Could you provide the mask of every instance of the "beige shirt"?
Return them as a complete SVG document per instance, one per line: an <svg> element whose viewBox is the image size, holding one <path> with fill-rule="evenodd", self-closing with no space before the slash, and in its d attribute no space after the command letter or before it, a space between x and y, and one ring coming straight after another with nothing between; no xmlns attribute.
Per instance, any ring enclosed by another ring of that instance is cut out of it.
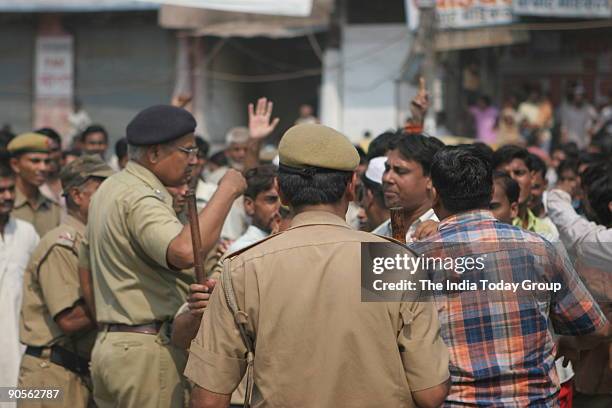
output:
<svg viewBox="0 0 612 408"><path fill-rule="evenodd" d="M80 265L90 269L92 273L97 320L101 323L118 323L132 325L146 324L155 321L171 320L186 298L189 284L193 282L193 275L186 272L171 270L166 259L168 246L183 228L172 207L172 198L155 174L131 160L124 170L108 178L94 194L90 206L87 230L80 252Z"/></svg>
<svg viewBox="0 0 612 408"><path fill-rule="evenodd" d="M439 336L439 324L436 310L431 303L367 303L361 301L360 251L362 242L387 242L384 238L351 229L344 220L330 213L315 211L297 214L287 231L260 242L228 260L239 307L248 313L249 328L256 340L254 370L255 376L254 407L285 407L289 406L328 407L351 406L414 407L411 391L426 389L442 383L449 377L447 348ZM210 303L204 314L199 332L190 347L190 355L185 374L199 386L216 393L230 394L238 385L246 368L244 347L223 293L222 282L218 282ZM408 250L398 245L398 253Z"/></svg>
<svg viewBox="0 0 612 408"><path fill-rule="evenodd" d="M85 225L72 216L67 215L65 222L45 235L31 257L24 277L23 298L20 321L20 341L26 345L37 346L51 346L57 344L76 352L85 358L89 357L95 338L95 330L72 336L66 336L55 322L54 318L63 311L74 306L77 301L82 298L78 273L78 249L85 230Z"/></svg>
<svg viewBox="0 0 612 408"><path fill-rule="evenodd" d="M23 193L16 187L16 196L13 210L11 214L15 217L31 223L40 237L44 236L48 232L59 225L61 221L62 210L59 205L39 192L37 202L32 206L28 201Z"/></svg>

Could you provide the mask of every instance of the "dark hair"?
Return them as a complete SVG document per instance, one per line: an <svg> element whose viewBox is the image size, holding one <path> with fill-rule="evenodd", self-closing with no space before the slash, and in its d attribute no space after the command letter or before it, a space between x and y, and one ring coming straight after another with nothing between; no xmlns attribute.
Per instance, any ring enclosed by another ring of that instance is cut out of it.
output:
<svg viewBox="0 0 612 408"><path fill-rule="evenodd" d="M493 156L494 152L492 148L488 145L482 142L474 142L472 145L476 148L478 148L484 155L488 157L489 161L492 161Z"/></svg>
<svg viewBox="0 0 612 408"><path fill-rule="evenodd" d="M62 159L64 159L68 156L73 156L80 157L81 155L81 151L77 149L70 149L62 152Z"/></svg>
<svg viewBox="0 0 612 408"><path fill-rule="evenodd" d="M128 144L127 139L124 137L120 139L115 143L115 153L118 158L118 159L122 159L128 155Z"/></svg>
<svg viewBox="0 0 612 408"><path fill-rule="evenodd" d="M368 151L366 156L367 162L376 157L385 156L387 152L390 148L390 146L395 138L399 135L393 132L388 131L379 135L374 139L370 143L368 147Z"/></svg>
<svg viewBox="0 0 612 408"><path fill-rule="evenodd" d="M366 154L364 150L358 145L354 145L355 149L356 149L359 156L359 164L366 164L367 162Z"/></svg>
<svg viewBox="0 0 612 408"><path fill-rule="evenodd" d="M385 208L384 196L384 192L382 188L382 184L377 183L367 178L364 173L360 177L363 188L370 191L372 193L373 197L376 202L380 207Z"/></svg>
<svg viewBox="0 0 612 408"><path fill-rule="evenodd" d="M609 204L612 200L612 165L608 162L598 162L588 166L581 176L581 180L587 194L589 203L595 213L598 222L606 226L612 225L612 213L609 208Z"/></svg>
<svg viewBox="0 0 612 408"><path fill-rule="evenodd" d="M15 177L15 174L8 162L4 160L0 161L0 178L11 178Z"/></svg>
<svg viewBox="0 0 612 408"><path fill-rule="evenodd" d="M247 185L244 195L254 200L256 199L257 195L270 189L273 185L274 179L277 175L276 167L273 165L262 165L250 169L245 172L245 177Z"/></svg>
<svg viewBox="0 0 612 408"><path fill-rule="evenodd" d="M493 174L493 181L498 182L502 185L509 202L511 203L518 202L520 194L520 187L517 182L513 179L507 174L503 172L495 171Z"/></svg>
<svg viewBox="0 0 612 408"><path fill-rule="evenodd" d="M228 161L226 156L224 152L222 151L221 151L214 154L210 157L209 162L214 164L218 166L226 166L228 165Z"/></svg>
<svg viewBox="0 0 612 408"><path fill-rule="evenodd" d="M210 147L210 144L200 136L196 136L195 139L196 146L198 147L198 157L200 158L207 159Z"/></svg>
<svg viewBox="0 0 612 408"><path fill-rule="evenodd" d="M431 174L432 182L446 210L455 213L478 209L488 208L491 200L492 192L492 170L490 161L482 151L476 147L470 145L446 146L436 153L431 168Z"/></svg>
<svg viewBox="0 0 612 408"><path fill-rule="evenodd" d="M531 172L540 173L543 178L545 177L547 171L547 167L545 162L538 156L532 153L529 154L529 159L527 163L527 166Z"/></svg>
<svg viewBox="0 0 612 408"><path fill-rule="evenodd" d="M33 131L36 133L41 134L50 138L53 140L61 146L62 141L61 136L53 129L48 127L44 127Z"/></svg>
<svg viewBox="0 0 612 408"><path fill-rule="evenodd" d="M579 173L579 165L577 160L571 159L566 159L561 162L556 170L559 177L560 178L562 173L565 171L569 170L573 172L574 174L578 175Z"/></svg>
<svg viewBox="0 0 612 408"><path fill-rule="evenodd" d="M556 150L560 150L564 152L566 156L566 158L577 158L579 153L579 150L576 143L574 142L569 142L556 147L552 150L553 152Z"/></svg>
<svg viewBox="0 0 612 408"><path fill-rule="evenodd" d="M600 132L592 138L590 145L599 149L602 155L606 155L608 156L612 155L612 133L608 133Z"/></svg>
<svg viewBox="0 0 612 408"><path fill-rule="evenodd" d="M300 207L306 205L330 204L339 202L345 192L346 188L352 177L353 172L345 171L324 171L315 173L313 177L306 177L296 174L286 172L280 168L278 174L278 180L280 189L285 197L292 207Z"/></svg>
<svg viewBox="0 0 612 408"><path fill-rule="evenodd" d="M420 164L423 170L423 174L426 176L430 174L430 172L434 156L444 145L441 141L433 137L428 137L418 134L413 135L403 134L401 136L396 138L390 146L390 150L399 150L400 154L407 160L411 160Z"/></svg>
<svg viewBox="0 0 612 408"><path fill-rule="evenodd" d="M505 145L500 148L494 152L493 156L492 165L493 169L498 169L499 166L507 164L511 162L515 159L519 159L523 161L528 168L529 166L529 152L524 148L519 146L513 145Z"/></svg>
<svg viewBox="0 0 612 408"><path fill-rule="evenodd" d="M80 138L81 142L85 142L86 138L89 134L101 132L104 135L105 141L108 141L108 134L105 128L100 125L98 125L94 124L87 127L81 134Z"/></svg>

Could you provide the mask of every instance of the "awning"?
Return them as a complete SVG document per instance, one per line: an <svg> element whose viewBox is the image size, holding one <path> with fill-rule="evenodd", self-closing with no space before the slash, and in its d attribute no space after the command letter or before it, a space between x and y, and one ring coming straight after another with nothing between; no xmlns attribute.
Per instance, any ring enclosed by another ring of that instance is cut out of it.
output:
<svg viewBox="0 0 612 408"><path fill-rule="evenodd" d="M160 10L159 17L160 26L164 28L187 30L193 35L199 36L240 37L253 37L260 36L273 38L294 37L328 29L330 16L334 8L334 0L314 0L311 14L306 17L277 16L251 13L229 12L197 8L163 5Z"/></svg>
<svg viewBox="0 0 612 408"><path fill-rule="evenodd" d="M133 0L0 0L0 12L26 13L37 12L89 12L112 11L151 10L155 10L159 8L159 4Z"/></svg>
<svg viewBox="0 0 612 408"><path fill-rule="evenodd" d="M237 12L276 15L281 15L297 17L306 17L311 14L312 10L313 0L211 0L141 0L144 1L151 1L167 5L185 7L198 8L230 12Z"/></svg>

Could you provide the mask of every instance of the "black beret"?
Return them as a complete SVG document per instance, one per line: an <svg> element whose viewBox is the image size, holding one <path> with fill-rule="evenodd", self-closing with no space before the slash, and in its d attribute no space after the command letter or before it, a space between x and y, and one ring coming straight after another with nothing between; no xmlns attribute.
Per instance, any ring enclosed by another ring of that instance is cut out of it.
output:
<svg viewBox="0 0 612 408"><path fill-rule="evenodd" d="M195 119L191 113L184 109L169 105L156 105L145 109L136 115L128 125L126 129L126 137L129 144L134 145L150 145L166 143L172 141L195 131L196 125Z"/></svg>

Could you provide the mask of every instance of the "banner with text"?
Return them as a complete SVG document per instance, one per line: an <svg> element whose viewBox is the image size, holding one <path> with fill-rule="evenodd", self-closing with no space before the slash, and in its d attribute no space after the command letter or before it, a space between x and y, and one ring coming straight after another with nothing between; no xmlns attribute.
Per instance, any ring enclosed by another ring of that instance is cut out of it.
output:
<svg viewBox="0 0 612 408"><path fill-rule="evenodd" d="M612 0L513 0L513 10L516 15L527 15L553 17L596 18L603 18L612 17Z"/></svg>
<svg viewBox="0 0 612 408"><path fill-rule="evenodd" d="M509 24L515 20L512 11L512 0L436 0L436 7L439 29L457 29ZM419 23L419 0L406 0L406 9L408 13L408 22L411 30L416 30Z"/></svg>

